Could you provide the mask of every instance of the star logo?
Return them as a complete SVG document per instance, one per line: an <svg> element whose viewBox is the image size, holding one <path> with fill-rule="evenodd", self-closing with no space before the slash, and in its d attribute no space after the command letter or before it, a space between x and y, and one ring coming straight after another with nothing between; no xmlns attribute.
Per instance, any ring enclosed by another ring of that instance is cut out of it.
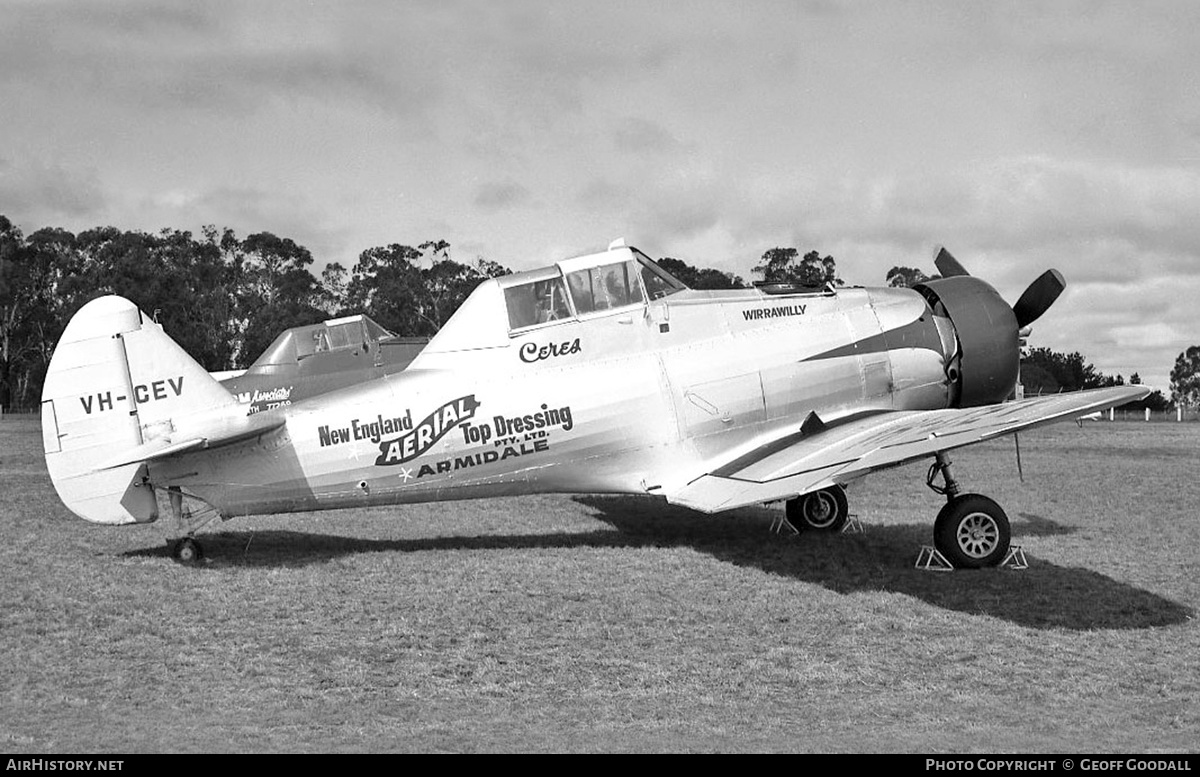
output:
<svg viewBox="0 0 1200 777"><path fill-rule="evenodd" d="M399 477L406 483L414 477L411 468L401 468L399 473Z"/></svg>

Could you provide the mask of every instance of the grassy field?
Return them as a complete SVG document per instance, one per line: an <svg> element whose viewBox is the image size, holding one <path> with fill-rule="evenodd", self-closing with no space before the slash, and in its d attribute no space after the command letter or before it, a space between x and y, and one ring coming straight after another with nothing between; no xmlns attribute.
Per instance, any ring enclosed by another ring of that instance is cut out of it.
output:
<svg viewBox="0 0 1200 777"><path fill-rule="evenodd" d="M545 497L245 519L211 527L203 538L209 561L201 567L179 567L167 555L165 526L101 528L76 519L60 504L46 475L36 418L0 418L0 750L16 752L534 751L1053 752L1194 752L1200 743L1200 563L1199 423L1069 423L1021 436L1025 481L1018 480L1012 439L955 452L956 475L968 490L989 494L1007 509L1030 568L937 574L913 568L942 499L924 488L925 463L881 473L850 490L851 506L867 526L859 535L785 537L768 532L773 512L760 508L712 518L633 497Z"/></svg>

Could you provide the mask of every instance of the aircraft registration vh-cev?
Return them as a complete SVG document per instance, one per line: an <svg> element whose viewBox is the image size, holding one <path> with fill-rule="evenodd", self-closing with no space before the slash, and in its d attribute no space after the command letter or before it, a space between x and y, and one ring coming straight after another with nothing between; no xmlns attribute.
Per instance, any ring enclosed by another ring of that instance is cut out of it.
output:
<svg viewBox="0 0 1200 777"><path fill-rule="evenodd" d="M943 248L935 262L943 277L909 288L764 287L723 291L690 290L642 253L617 240L606 251L483 282L403 371L252 414L131 302L111 295L88 302L70 321L53 356L44 385L42 419L47 468L65 506L87 521L111 524L147 523L159 518L159 494L165 494L177 526L172 555L183 560L199 559L198 516L234 516L554 492L652 495L707 513L782 501L792 526L807 530L835 530L847 522L846 485L876 469L930 457L929 485L948 499L934 522L934 545L957 568L1001 564L1010 546L1010 521L991 498L964 492L952 475L948 453L956 448L1129 402L1149 393L1134 385L1010 401L1018 377L1020 333L1052 304L1065 286L1061 274L1047 270L1011 307L989 284L971 275Z"/></svg>

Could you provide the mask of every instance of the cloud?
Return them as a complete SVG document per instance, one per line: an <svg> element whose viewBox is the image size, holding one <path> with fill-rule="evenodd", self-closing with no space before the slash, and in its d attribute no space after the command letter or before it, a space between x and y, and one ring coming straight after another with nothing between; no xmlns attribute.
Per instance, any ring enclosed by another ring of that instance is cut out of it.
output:
<svg viewBox="0 0 1200 777"><path fill-rule="evenodd" d="M1085 282L1072 285L1068 278L1068 291L1047 316L1047 320L1034 325L1037 336L1049 339L1045 344L1058 350L1079 350L1106 372L1128 374L1136 370L1148 381L1154 380L1165 388L1166 376L1177 354L1200 342L1200 323L1195 314L1194 300L1200 293L1200 275L1148 272L1131 275L1120 282Z"/></svg>
<svg viewBox="0 0 1200 777"><path fill-rule="evenodd" d="M606 210L619 209L628 195L629 188L605 178L597 178L590 181L581 188L576 198L577 203L587 209L594 210Z"/></svg>
<svg viewBox="0 0 1200 777"><path fill-rule="evenodd" d="M647 154L658 154L675 149L678 145L678 140L658 123L635 117L624 121L611 131L615 147L622 152L636 155Z"/></svg>
<svg viewBox="0 0 1200 777"><path fill-rule="evenodd" d="M531 198L530 192L523 186L512 181L498 181L483 184L477 189L473 199L473 204L478 208L486 212L493 212L513 208L529 202Z"/></svg>
<svg viewBox="0 0 1200 777"><path fill-rule="evenodd" d="M410 28L402 40L373 25L359 13L333 19L325 8L284 3L269 7L217 2L191 6L129 1L104 4L37 3L6 9L6 23L0 36L0 80L17 79L28 88L51 91L87 102L98 98L112 104L157 110L232 111L240 114L253 113L280 100L317 100L337 103L356 102L402 116L427 107L441 89L437 35Z"/></svg>
<svg viewBox="0 0 1200 777"><path fill-rule="evenodd" d="M994 261L1000 281L1026 282L1030 267L1059 266L1078 282L1152 274L1200 275L1200 221L1190 216L1200 198L1200 170L1032 157L1021 157L907 172L849 173L831 181L739 176L718 169L710 176L650 177L644 186L629 188L628 212L643 214L641 227L674 231L685 223L673 214L691 209L702 223L717 222L739 242L792 241L793 245L827 251L838 245L853 253L858 246L873 256L890 252L892 264L930 263L933 246L944 243L967 264ZM879 282L889 267L876 267L859 282Z"/></svg>
<svg viewBox="0 0 1200 777"><path fill-rule="evenodd" d="M847 282L879 285L892 265L932 268L933 247L941 242L1011 299L1047 266L1065 273L1069 292L1047 317L1060 344L1147 354L1149 339L1188 332L1181 313L1199 267L1200 105L1194 85L1200 54L1193 41L1200 8L1184 3L1133 5L1060 2L1038 5L802 3L531 2L179 3L103 0L9 4L0 31L0 101L7 107L0 205L24 225L104 219L125 229L210 223L292 236L321 256L347 261L368 245L438 236L519 268L624 234L642 247L746 276L766 248L788 245L834 255Z"/></svg>
<svg viewBox="0 0 1200 777"><path fill-rule="evenodd" d="M137 203L145 219L176 228L197 229L201 226L211 224L221 229L232 228L240 239L259 232L269 232L281 237L289 238L309 249L315 259L318 273L325 262L336 261L353 264L358 253L369 246L352 244L349 231L323 209L322 205L302 193L285 193L254 187L222 186L208 189L171 189L138 196Z"/></svg>
<svg viewBox="0 0 1200 777"><path fill-rule="evenodd" d="M103 214L107 203L101 184L94 172L68 170L59 166L30 161L15 163L0 158L0 211L15 221L30 219L38 221L36 229L62 218L76 219Z"/></svg>

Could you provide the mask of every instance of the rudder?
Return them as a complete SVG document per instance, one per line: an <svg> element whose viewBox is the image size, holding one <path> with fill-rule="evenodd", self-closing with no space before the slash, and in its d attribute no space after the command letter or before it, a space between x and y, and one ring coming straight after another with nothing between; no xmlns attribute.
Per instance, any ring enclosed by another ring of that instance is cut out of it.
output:
<svg viewBox="0 0 1200 777"><path fill-rule="evenodd" d="M152 489L145 486L146 464L137 462L106 468L116 455L160 439L169 439L189 418L230 407L239 412L236 400L132 302L117 296L105 296L87 303L69 322L50 362L42 394L42 429L48 472L61 499L74 513L92 522L115 524L154 521L157 517L157 503Z"/></svg>

